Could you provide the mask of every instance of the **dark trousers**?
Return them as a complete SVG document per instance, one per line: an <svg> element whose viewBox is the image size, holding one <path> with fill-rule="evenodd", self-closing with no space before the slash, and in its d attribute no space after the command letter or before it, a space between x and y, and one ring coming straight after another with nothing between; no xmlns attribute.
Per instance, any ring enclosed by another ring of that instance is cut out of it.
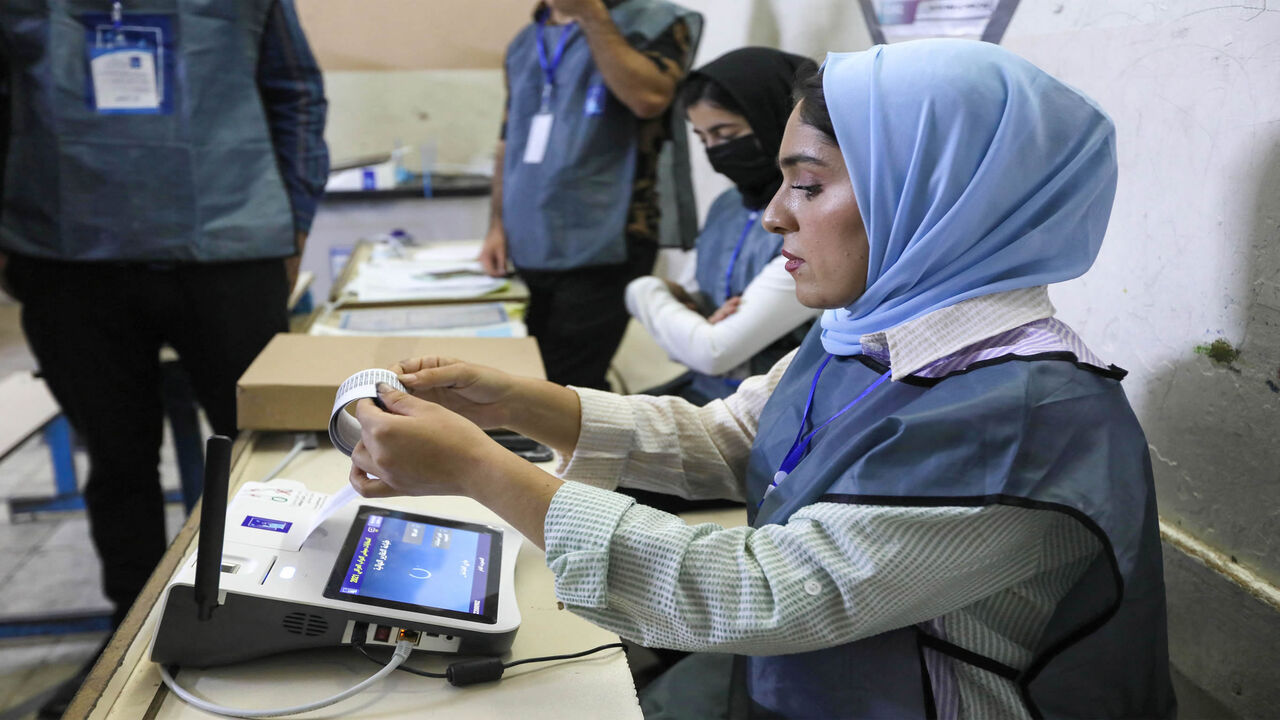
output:
<svg viewBox="0 0 1280 720"><path fill-rule="evenodd" d="M104 593L114 603L116 624L122 619L167 547L158 467L163 431L159 350L164 342L174 347L215 433L236 435L235 381L275 333L287 330L287 293L285 269L281 260L204 264L67 263L12 256L7 275L22 306L22 326L47 383L88 452L90 467L84 494L93 541L102 563Z"/></svg>
<svg viewBox="0 0 1280 720"><path fill-rule="evenodd" d="M559 384L609 390L606 373L619 346L630 318L625 305L625 289L630 280L651 273L657 252L656 246L633 244L626 264L592 267L562 271L519 271L531 293L525 320L529 333L537 340L548 379Z"/></svg>

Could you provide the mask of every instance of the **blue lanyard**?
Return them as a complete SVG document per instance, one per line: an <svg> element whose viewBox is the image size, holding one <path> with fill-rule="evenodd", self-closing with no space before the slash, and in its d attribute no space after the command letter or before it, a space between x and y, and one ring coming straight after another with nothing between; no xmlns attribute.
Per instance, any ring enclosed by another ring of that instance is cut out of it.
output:
<svg viewBox="0 0 1280 720"><path fill-rule="evenodd" d="M765 494L777 487L799 463L807 452L815 435L832 422L843 415L880 385L889 379L892 371L887 371L842 409L805 436L804 430L808 422L816 389L820 376L834 355L828 354L814 375L800 427L797 436Z"/></svg>
<svg viewBox="0 0 1280 720"><path fill-rule="evenodd" d="M749 212L746 223L737 242L725 275L725 299L726 301L733 296L732 289L732 275L746 239L759 217L759 210L754 210Z"/></svg>
<svg viewBox="0 0 1280 720"><path fill-rule="evenodd" d="M554 58L548 59L547 47L545 42L544 33L546 25L546 19L544 18L538 21L537 43L538 59L545 77L542 95L543 111L549 110L551 95L555 82L556 71L562 60L569 39L577 23L570 23L564 26L561 32Z"/></svg>

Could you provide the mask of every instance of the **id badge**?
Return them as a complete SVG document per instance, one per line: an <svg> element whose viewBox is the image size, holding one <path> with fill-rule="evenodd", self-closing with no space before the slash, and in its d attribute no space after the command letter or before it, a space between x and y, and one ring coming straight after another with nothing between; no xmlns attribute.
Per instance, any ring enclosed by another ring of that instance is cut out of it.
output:
<svg viewBox="0 0 1280 720"><path fill-rule="evenodd" d="M127 14L115 20L106 13L86 13L80 18L85 30L85 50L87 69L85 87L86 105L96 114L169 114L173 112L176 80L176 36L174 19L171 15L151 14Z"/></svg>
<svg viewBox="0 0 1280 720"><path fill-rule="evenodd" d="M98 113L160 113L161 99L157 71L156 53L152 48L138 47L90 47L90 70L93 93L94 106Z"/></svg>
<svg viewBox="0 0 1280 720"><path fill-rule="evenodd" d="M533 117L531 124L523 158L523 162L527 164L539 164L543 162L549 140L554 118L553 114L546 112L541 112Z"/></svg>

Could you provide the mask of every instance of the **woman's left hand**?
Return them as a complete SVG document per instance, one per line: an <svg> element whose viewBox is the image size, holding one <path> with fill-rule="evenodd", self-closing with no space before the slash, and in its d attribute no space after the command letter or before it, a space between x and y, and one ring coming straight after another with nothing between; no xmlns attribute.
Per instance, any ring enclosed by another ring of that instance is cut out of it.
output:
<svg viewBox="0 0 1280 720"><path fill-rule="evenodd" d="M379 398L387 409L382 411L371 399L360 400L354 410L361 427L361 440L353 450L350 482L361 495L367 497L384 497L408 495L471 495L471 484L488 480L508 453L470 421L443 407L379 384Z"/></svg>
<svg viewBox="0 0 1280 720"><path fill-rule="evenodd" d="M361 426L361 439L352 453L351 484L363 497L376 498L407 495L466 495L486 505L538 547L544 547L544 524L548 508L562 481L498 445L471 421L439 405L379 384L379 398L387 409L382 410L369 399L359 400L354 413Z"/></svg>

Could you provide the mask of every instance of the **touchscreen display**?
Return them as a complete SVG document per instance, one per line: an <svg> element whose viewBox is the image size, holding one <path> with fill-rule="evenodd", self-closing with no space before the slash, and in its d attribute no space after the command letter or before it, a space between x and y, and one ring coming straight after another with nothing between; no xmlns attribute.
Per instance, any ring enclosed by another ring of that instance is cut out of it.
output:
<svg viewBox="0 0 1280 720"><path fill-rule="evenodd" d="M325 597L491 623L496 620L501 542L501 531L487 526L415 515L379 508L361 507L325 590Z"/></svg>

